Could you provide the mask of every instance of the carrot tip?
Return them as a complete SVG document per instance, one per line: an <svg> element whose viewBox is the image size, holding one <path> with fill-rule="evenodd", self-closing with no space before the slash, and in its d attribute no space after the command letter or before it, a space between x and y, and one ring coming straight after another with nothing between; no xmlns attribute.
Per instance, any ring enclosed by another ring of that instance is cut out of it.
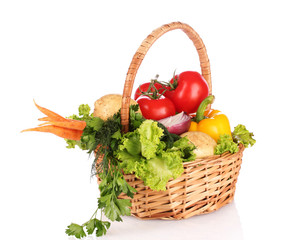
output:
<svg viewBox="0 0 283 240"><path fill-rule="evenodd" d="M33 131L30 129L25 129L20 132L21 133L29 131Z"/></svg>

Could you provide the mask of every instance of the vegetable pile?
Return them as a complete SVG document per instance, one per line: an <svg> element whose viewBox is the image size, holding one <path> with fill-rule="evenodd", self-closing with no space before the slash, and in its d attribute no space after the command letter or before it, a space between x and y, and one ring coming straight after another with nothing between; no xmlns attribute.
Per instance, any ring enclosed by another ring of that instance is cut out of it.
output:
<svg viewBox="0 0 283 240"><path fill-rule="evenodd" d="M231 131L229 120L226 115L209 107L216 97L209 95L209 89L205 80L199 73L188 71L175 75L169 82L161 82L155 79L143 84L136 90L129 109L129 132L123 134L122 129L120 112L122 96L115 94L106 95L96 101L94 111L86 104L79 105L78 114L65 118L35 103L36 107L47 116L38 119L45 122L34 128L27 129L22 131L35 131L52 133L65 139L68 149L77 147L91 154L95 153L92 168L92 175L98 177L100 181L99 186L100 192L97 207L89 221L82 224L71 223L66 230L66 234L80 238L95 233L98 237L104 235L110 226L110 221L102 221L102 213L111 221L122 221L122 216L130 215L131 200L136 192L135 188L131 187L125 179L123 174L134 174L143 181L145 185L156 191L164 191L169 180L178 178L184 172L183 163L193 161L197 158L203 158L228 152L235 153L239 150L240 143L246 147L252 146L256 143L253 134L248 131L244 125L239 124ZM130 199L120 199L119 195L125 193Z"/></svg>

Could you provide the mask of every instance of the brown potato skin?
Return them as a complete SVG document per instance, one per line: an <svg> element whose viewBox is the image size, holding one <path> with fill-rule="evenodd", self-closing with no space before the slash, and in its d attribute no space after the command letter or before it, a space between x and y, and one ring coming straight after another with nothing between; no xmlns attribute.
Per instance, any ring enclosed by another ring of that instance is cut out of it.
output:
<svg viewBox="0 0 283 240"><path fill-rule="evenodd" d="M108 118L112 116L120 110L122 101L122 95L120 94L109 94L103 96L94 102L94 109L93 116L95 117L99 117L103 120L105 121ZM130 104L132 105L138 103L134 100L132 98Z"/></svg>
<svg viewBox="0 0 283 240"><path fill-rule="evenodd" d="M214 139L207 134L202 132L194 131L190 131L192 132L186 132L179 136L184 137L190 139L188 140L196 146L196 148L194 151L196 155L196 158L200 158L207 157L213 155L214 155L214 150L217 144L216 143Z"/></svg>

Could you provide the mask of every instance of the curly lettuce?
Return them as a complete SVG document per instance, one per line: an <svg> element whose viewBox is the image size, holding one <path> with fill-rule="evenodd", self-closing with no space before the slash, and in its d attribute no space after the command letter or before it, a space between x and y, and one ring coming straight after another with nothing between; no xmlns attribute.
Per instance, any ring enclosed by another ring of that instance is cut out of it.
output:
<svg viewBox="0 0 283 240"><path fill-rule="evenodd" d="M163 134L163 128L162 130L154 120L145 120L134 132L130 132L123 135L119 148L116 152L116 156L120 161L120 166L124 171L126 173L134 173L136 176L144 181L145 185L154 190L166 190L166 185L169 179L179 177L183 172L183 161L193 160L194 156L193 152L194 146L186 139L180 139L175 142L171 148L168 148L165 142L161 141Z"/></svg>
<svg viewBox="0 0 283 240"><path fill-rule="evenodd" d="M254 145L256 141L253 137L253 133L249 132L244 125L240 124L238 124L234 129L231 136L227 134L220 135L220 139L218 140L217 145L215 149L215 154L218 155L228 151L231 153L235 153L239 151L239 147L238 146L241 142L246 148Z"/></svg>
<svg viewBox="0 0 283 240"><path fill-rule="evenodd" d="M248 131L244 125L240 124L238 124L234 129L234 131L232 133L233 140L237 143L241 143L246 147L252 146L254 145L256 141L253 137L254 135L253 133Z"/></svg>
<svg viewBox="0 0 283 240"><path fill-rule="evenodd" d="M220 135L220 137L218 141L217 142L217 146L215 148L214 153L215 155L219 155L225 152L229 151L231 153L235 153L239 151L238 144L234 142L231 136L227 134L222 134L224 135Z"/></svg>
<svg viewBox="0 0 283 240"><path fill-rule="evenodd" d="M158 151L158 150L162 150L165 146L161 143L160 139L163 134L163 130L157 126L157 122L151 120L145 121L144 121L137 130L139 134L141 146L141 155L147 159L150 159L155 156Z"/></svg>

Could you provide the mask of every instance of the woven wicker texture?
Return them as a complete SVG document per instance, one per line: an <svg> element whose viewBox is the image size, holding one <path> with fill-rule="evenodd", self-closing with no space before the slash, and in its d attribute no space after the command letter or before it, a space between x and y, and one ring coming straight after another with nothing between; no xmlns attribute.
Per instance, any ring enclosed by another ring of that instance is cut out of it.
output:
<svg viewBox="0 0 283 240"><path fill-rule="evenodd" d="M135 175L131 174L123 175L130 185L136 188L137 192L132 200L132 206L131 211L132 215L142 219L185 219L197 215L212 212L231 202L234 196L237 180L241 166L244 147L241 144L239 152L232 154L227 153L220 156L214 156L203 159L198 159L192 162L184 163L184 172L179 178L169 181L166 187L167 191L152 191L149 187L145 186L142 180L138 179ZM120 198L130 199L124 193Z"/></svg>
<svg viewBox="0 0 283 240"><path fill-rule="evenodd" d="M234 196L237 180L241 166L244 147L240 145L240 150L234 154L226 153L222 155L217 155L189 162L183 164L184 168L184 172L179 178L170 180L166 187L167 191L154 191L144 185L143 181L139 179L133 174L128 174L124 175L127 182L137 190L132 200L131 214L142 219L184 219L196 215L212 212L231 202ZM212 91L210 65L205 46L199 36L189 25L178 22L174 22L162 26L151 33L142 43L135 54L130 65L125 82L123 94L121 114L121 121L124 133L128 131L129 117L129 108L133 85L138 69L147 52L156 40L164 34L172 30L179 29L183 31L192 41L198 52L202 74L209 86L210 94ZM129 198L122 194L119 198Z"/></svg>

